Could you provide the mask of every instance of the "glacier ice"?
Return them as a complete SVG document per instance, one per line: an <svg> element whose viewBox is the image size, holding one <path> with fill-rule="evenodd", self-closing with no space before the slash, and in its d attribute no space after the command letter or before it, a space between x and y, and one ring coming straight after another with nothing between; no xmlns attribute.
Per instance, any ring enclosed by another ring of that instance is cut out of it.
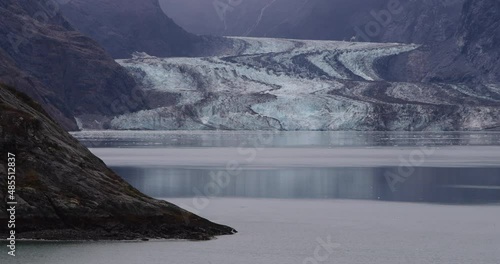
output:
<svg viewBox="0 0 500 264"><path fill-rule="evenodd" d="M215 57L181 58L159 58L138 53L132 59L118 60L120 64L130 71L142 88L152 105L151 109L114 117L110 122L110 127L114 129L174 130L183 129L193 130L202 129L267 130L273 129L290 130L473 130L500 126L500 100L499 89L495 84L472 88L464 84L388 82L379 74L376 63L380 59L408 52L417 49L419 45L390 43L359 43L340 41L317 41L234 37L234 47ZM484 96L485 91L496 96Z"/></svg>

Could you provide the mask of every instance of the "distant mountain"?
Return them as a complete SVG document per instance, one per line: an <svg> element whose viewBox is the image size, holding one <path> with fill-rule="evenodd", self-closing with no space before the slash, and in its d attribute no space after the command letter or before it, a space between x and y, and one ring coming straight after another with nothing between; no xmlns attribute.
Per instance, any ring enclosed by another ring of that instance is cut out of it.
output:
<svg viewBox="0 0 500 264"><path fill-rule="evenodd" d="M77 129L77 123L74 117L84 117L97 126L102 127L106 116L119 114L143 108L143 101L141 93L136 88L136 83L121 66L116 63L96 42L73 29L69 23L60 15L57 1L42 2L34 0L1 0L0 8L0 81L13 86L29 95L36 100L65 128L71 130Z"/></svg>
<svg viewBox="0 0 500 264"><path fill-rule="evenodd" d="M176 24L163 11L158 0L72 0L61 7L65 16L74 27L97 41L115 58L130 58L134 52L144 52L148 54L161 57L182 56L201 56L211 54L224 47L225 40L221 38L205 36L198 36L187 32Z"/></svg>
<svg viewBox="0 0 500 264"><path fill-rule="evenodd" d="M41 107L27 96L13 89L0 84L0 155L6 159L11 152L15 157L16 186L16 238L62 240L129 239L156 238L205 240L217 235L231 234L235 232L232 228L216 224L186 211L170 203L153 199L144 195L123 180L87 149L55 123ZM2 161L0 168L0 194L0 221L6 224L9 217L7 210L7 169ZM3 238L8 237L7 225L1 224L0 233Z"/></svg>

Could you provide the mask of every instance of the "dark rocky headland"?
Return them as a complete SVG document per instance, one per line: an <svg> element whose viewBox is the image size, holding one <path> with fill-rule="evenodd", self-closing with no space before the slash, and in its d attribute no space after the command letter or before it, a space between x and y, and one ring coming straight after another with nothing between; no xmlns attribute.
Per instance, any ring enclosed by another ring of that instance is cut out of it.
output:
<svg viewBox="0 0 500 264"><path fill-rule="evenodd" d="M0 155L2 159L0 170L0 233L3 237L7 237L7 225L8 217L6 205L7 176L5 164L8 151L16 155L16 198L18 203L16 207L16 238L60 240L128 240L148 238L205 240L220 235L227 235L236 232L232 228L214 223L186 211L170 203L153 199L143 194L125 182L87 149L58 125L41 107L27 96L7 86L0 85Z"/></svg>

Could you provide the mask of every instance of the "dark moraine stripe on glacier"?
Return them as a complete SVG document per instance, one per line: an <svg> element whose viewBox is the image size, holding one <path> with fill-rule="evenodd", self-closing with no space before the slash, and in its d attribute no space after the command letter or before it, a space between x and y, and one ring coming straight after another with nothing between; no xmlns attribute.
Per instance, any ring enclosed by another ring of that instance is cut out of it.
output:
<svg viewBox="0 0 500 264"><path fill-rule="evenodd" d="M365 43L322 41L307 41L275 39L233 38L235 46L220 57L200 58L158 58L139 54L132 59L118 61L129 70L141 84L152 109L115 117L109 124L114 129L179 130L211 129L232 130L381 130L439 131L448 130L481 130L500 126L500 84L479 85L447 83L394 82L386 79L379 69L385 65L379 61L390 56L401 56L420 47L413 45L386 43ZM168 98L164 103L158 98Z"/></svg>

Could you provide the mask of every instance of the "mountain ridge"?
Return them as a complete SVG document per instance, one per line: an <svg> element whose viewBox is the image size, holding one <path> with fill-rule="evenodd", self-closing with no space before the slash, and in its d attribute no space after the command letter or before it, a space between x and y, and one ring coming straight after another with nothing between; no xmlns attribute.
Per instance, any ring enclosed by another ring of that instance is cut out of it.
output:
<svg viewBox="0 0 500 264"><path fill-rule="evenodd" d="M55 1L40 2L33 0L5 0L0 3L0 35L4 37L0 38L0 81L15 87L37 100L62 125L69 130L78 130L75 115L90 115L97 122L109 115L114 115L140 109L144 107L142 96L138 90L135 82L124 69L113 60L96 42L74 30L59 12L58 6L49 6Z"/></svg>
<svg viewBox="0 0 500 264"><path fill-rule="evenodd" d="M223 38L210 36L201 36L189 33L178 25L169 17L163 11L158 0L71 0L61 8L64 15L75 28L94 39L116 59L130 58L134 52L145 52L151 55L162 57L181 57L204 56L212 55L223 49L226 44L227 40Z"/></svg>

